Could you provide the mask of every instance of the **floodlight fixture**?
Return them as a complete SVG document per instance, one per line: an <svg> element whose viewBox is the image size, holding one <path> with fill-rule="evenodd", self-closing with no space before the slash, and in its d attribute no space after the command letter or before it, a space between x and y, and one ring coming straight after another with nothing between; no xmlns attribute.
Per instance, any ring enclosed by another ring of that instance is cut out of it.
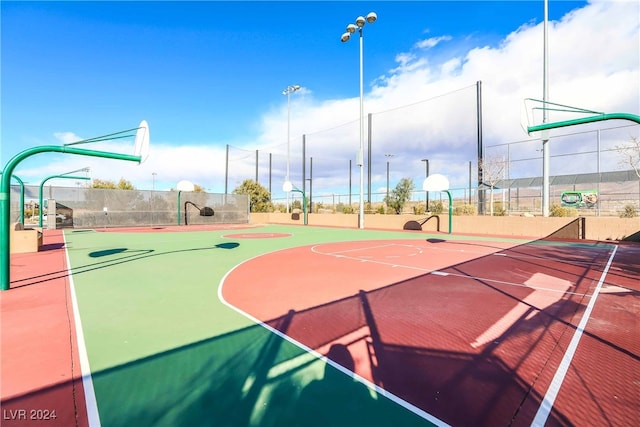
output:
<svg viewBox="0 0 640 427"><path fill-rule="evenodd" d="M366 19L367 23L371 24L375 22L377 19L377 15L375 12L371 12L367 15Z"/></svg>

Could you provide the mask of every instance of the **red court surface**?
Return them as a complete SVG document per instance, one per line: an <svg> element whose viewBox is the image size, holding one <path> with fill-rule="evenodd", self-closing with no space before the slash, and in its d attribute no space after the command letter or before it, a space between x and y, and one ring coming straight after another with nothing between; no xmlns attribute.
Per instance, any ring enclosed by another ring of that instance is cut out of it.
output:
<svg viewBox="0 0 640 427"><path fill-rule="evenodd" d="M448 240L378 240L322 244L282 250L252 258L229 272L219 291L227 303L316 355L327 355L333 343L345 344L355 360L354 373L385 396L420 415L425 413L450 425L636 426L639 418L640 344L638 317L640 310L640 245L608 242L535 242L523 245L510 242ZM0 293L2 337L2 426L43 425L88 425L70 285L61 231L46 230L43 250L39 253L12 255L11 291Z"/></svg>
<svg viewBox="0 0 640 427"><path fill-rule="evenodd" d="M579 425L636 426L639 418L640 344L637 321L640 310L639 246L592 242L536 242L528 244L433 239L429 240L370 241L324 244L278 251L251 259L231 271L222 285L221 296L229 305L287 336L293 343L325 356L333 343L345 344L355 359L355 374L399 403L419 414L426 413L449 425L541 425L556 426Z"/></svg>
<svg viewBox="0 0 640 427"><path fill-rule="evenodd" d="M2 400L2 426L88 426L72 303L62 231L58 230L46 230L42 252L12 255L11 264L12 290L0 293L0 305L2 344L1 354Z"/></svg>

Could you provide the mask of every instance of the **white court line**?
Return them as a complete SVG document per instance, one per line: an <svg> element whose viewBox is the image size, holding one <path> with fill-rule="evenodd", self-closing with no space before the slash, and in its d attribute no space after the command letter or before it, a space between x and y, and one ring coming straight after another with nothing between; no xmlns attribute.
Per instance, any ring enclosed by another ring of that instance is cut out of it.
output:
<svg viewBox="0 0 640 427"><path fill-rule="evenodd" d="M565 378L576 350L592 311L602 286L617 250L619 246L615 246L598 283L576 330L550 385L531 425L534 426L544 426L546 422Z"/></svg>
<svg viewBox="0 0 640 427"><path fill-rule="evenodd" d="M581 261L570 259L566 259L560 260L556 257L547 257L531 255L512 255L501 252L497 252L490 255L502 256L518 260L534 260L543 261L560 262L563 264L580 265L601 266L606 264L602 263L591 261ZM610 248L606 248L607 250Z"/></svg>
<svg viewBox="0 0 640 427"><path fill-rule="evenodd" d="M62 232L65 249L65 255L68 272L69 284L72 302L73 312L80 365L81 370L83 387L85 396L85 401L89 426L95 426L97 427L101 425L97 404L97 400L95 394L87 352L79 309L69 256L65 235Z"/></svg>
<svg viewBox="0 0 640 427"><path fill-rule="evenodd" d="M323 243L315 245L311 248L312 252L323 255L334 256L345 253L369 250L395 246L409 247L416 248L421 254L425 250L449 252L456 252L477 254L483 256L488 256L492 255L505 257L522 260L532 259L540 261L548 261L565 263L569 263L573 265L585 265L598 266L605 265L602 263L589 261L567 260L563 260L559 261L558 258L532 255L522 255L503 253L515 248L494 248L496 252L488 252L484 250L474 250L443 247L437 247L433 245L420 246L416 245L399 244L393 243L382 245L363 247L341 251L331 252L322 252L318 249L327 243ZM591 249L604 249L608 250L611 248L588 248ZM415 256L415 254L411 254L403 256ZM344 258L350 259L345 256Z"/></svg>
<svg viewBox="0 0 640 427"><path fill-rule="evenodd" d="M329 256L341 259L346 259L360 262L364 262L389 266L393 268L403 268L411 270L415 270L440 276L451 276L470 279L478 281L495 283L504 285L529 288L539 290L543 290L551 292L560 292L556 289L550 288L528 286L523 283L505 281L487 278L476 276L472 276L459 273L455 273L436 271L430 269L414 266L400 264L396 262L390 262L371 260L365 260L361 258L342 255L335 253L330 253L320 252L316 250L316 246L312 246L310 250L314 253L326 256ZM586 294L575 292L562 292L562 294L582 296Z"/></svg>
<svg viewBox="0 0 640 427"><path fill-rule="evenodd" d="M313 349L281 332L228 302L224 298L222 290L226 279L233 271L242 265L263 255L258 255L236 265L225 274L220 281L217 292L218 298L223 304L273 333L281 338L306 351L350 377L359 382L402 407L430 422L438 427L451 427L447 423L439 419L433 415L410 403L363 377L347 369Z"/></svg>
<svg viewBox="0 0 640 427"><path fill-rule="evenodd" d="M363 251L367 251L367 250L383 248L393 246L397 245L393 243L388 244L373 246L364 247L344 250L342 251L332 252L328 253L324 252L320 252L315 248L326 245L325 243L319 245L315 245L311 248L312 252L324 255L335 255L352 252Z"/></svg>
<svg viewBox="0 0 640 427"><path fill-rule="evenodd" d="M423 272L431 272L431 270L420 267L411 266L388 262L374 260L364 259L361 257L355 257L343 255L340 254L348 251L332 253L319 252L315 247L324 245L311 246L311 251L314 253L325 256L328 256L340 259L346 259L360 262L364 262L394 267L398 267L415 270ZM382 246L377 247L384 247L392 245L386 245ZM370 249L374 247L372 247L365 249Z"/></svg>
<svg viewBox="0 0 640 427"><path fill-rule="evenodd" d="M433 275L444 276L450 276L464 278L484 282L490 282L504 285L520 287L551 292L556 292L568 295L573 295L590 297L591 295L586 294L578 292L572 292L561 290L554 288L549 288L545 287L535 286L528 285L524 283L512 282L475 276L471 276L459 273L452 273L439 271L432 271L429 273Z"/></svg>

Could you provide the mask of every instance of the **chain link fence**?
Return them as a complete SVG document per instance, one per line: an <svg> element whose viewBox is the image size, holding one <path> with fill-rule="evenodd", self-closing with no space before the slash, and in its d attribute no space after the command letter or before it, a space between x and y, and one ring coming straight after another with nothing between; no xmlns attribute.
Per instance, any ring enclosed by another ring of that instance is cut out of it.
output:
<svg viewBox="0 0 640 427"><path fill-rule="evenodd" d="M247 195L226 194L214 194L203 192L97 189L78 186L74 188L70 187L45 186L41 196L39 186L24 186L24 196L21 196L21 187L14 184L11 188L11 222L17 222L22 214L26 226L38 226L40 222L39 199L43 198L43 227L53 220L53 209L49 205L49 200L54 200L56 205L55 212L56 228L89 228L139 226L160 226L184 224L244 224L249 222L249 201ZM21 213L21 198L23 209Z"/></svg>
<svg viewBox="0 0 640 427"><path fill-rule="evenodd" d="M396 108L368 114L365 119L364 200L368 211L378 211L388 193L393 190L401 178L412 179L416 188L404 212L411 212L421 201L426 207L428 199L441 200L441 194L420 192L426 174L441 173L450 180L454 206L461 207L472 206L477 214L542 214L543 186L543 155L540 135L533 135L525 140L513 141L487 131L479 144L477 92L476 85L455 90L440 96ZM246 179L254 179L271 192L273 202L278 205L301 199L300 193L286 195L281 189L288 170L292 183L305 193L313 212L339 212L349 206L358 209L360 170L356 158L356 143L359 138L359 119L291 138L289 154L285 143L271 147L272 152L242 149L228 145L227 182L230 191ZM580 215L616 216L628 206L640 210L640 179L619 149L633 138L640 138L640 125L617 121L554 130L549 140L549 205L567 206L568 192L593 194L598 202L572 205ZM381 151L380 144L395 141L390 152ZM441 150L433 141L455 141ZM457 127L448 125L451 116L456 116ZM369 100L369 108L375 111L377 104Z"/></svg>

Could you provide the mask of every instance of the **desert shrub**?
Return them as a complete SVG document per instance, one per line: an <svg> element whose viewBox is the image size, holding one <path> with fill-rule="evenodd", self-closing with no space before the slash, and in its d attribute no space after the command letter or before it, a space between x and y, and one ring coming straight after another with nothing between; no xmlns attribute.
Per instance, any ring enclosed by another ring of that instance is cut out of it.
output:
<svg viewBox="0 0 640 427"><path fill-rule="evenodd" d="M553 217L574 217L578 216L578 211L574 208L567 207L563 207L559 205L553 204L550 208L550 216Z"/></svg>
<svg viewBox="0 0 640 427"><path fill-rule="evenodd" d="M625 206L624 211L620 213L620 217L623 218L633 218L638 216L638 213L634 205L629 204Z"/></svg>
<svg viewBox="0 0 640 427"><path fill-rule="evenodd" d="M353 206L349 205L344 205L342 209L342 212L345 214L351 214L355 213L355 210Z"/></svg>
<svg viewBox="0 0 640 427"><path fill-rule="evenodd" d="M426 209L425 205L421 204L417 204L413 206L413 213L416 215L423 215L426 213Z"/></svg>
<svg viewBox="0 0 640 427"><path fill-rule="evenodd" d="M507 212L506 209L503 204L502 201L495 201L493 207L494 205L493 214L495 216L506 216Z"/></svg>
<svg viewBox="0 0 640 427"><path fill-rule="evenodd" d="M456 215L463 215L472 216L477 214L476 206L474 205L465 204L463 205L454 207L454 211L453 214ZM495 215L495 210L494 213Z"/></svg>
<svg viewBox="0 0 640 427"><path fill-rule="evenodd" d="M435 201L430 203L430 210L432 214L437 215L442 214L444 210L444 204L440 201Z"/></svg>

